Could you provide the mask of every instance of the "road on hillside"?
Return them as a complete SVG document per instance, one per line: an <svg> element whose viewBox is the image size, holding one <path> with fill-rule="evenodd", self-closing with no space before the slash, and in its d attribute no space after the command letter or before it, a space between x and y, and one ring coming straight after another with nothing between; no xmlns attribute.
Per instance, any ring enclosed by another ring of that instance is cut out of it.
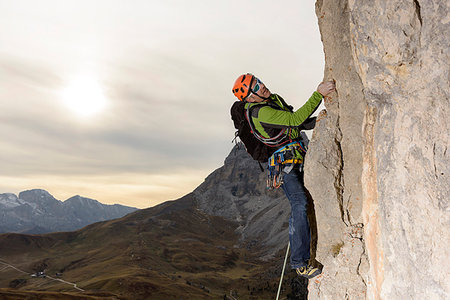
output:
<svg viewBox="0 0 450 300"><path fill-rule="evenodd" d="M78 287L76 283L69 282L58 278L54 278L50 276L46 275L45 279L46 278L47 278L51 280L58 281L67 284L71 285L76 289L80 291L86 291ZM17 271L31 276L32 274L28 272L22 270L2 260L0 260L0 264L3 264L5 267L0 270L3 270L9 267L14 269Z"/></svg>

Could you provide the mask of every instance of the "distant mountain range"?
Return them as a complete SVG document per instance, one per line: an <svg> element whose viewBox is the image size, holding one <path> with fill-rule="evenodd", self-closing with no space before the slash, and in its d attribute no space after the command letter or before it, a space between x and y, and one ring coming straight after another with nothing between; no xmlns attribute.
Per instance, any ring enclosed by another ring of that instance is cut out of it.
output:
<svg viewBox="0 0 450 300"><path fill-rule="evenodd" d="M44 290L72 293L61 297L86 297L87 294L80 294L70 285L49 279L44 282L29 275L43 270L49 276L56 274L65 281L75 283L89 295L120 299L199 299L273 299L277 290L288 239L289 203L281 191L267 191L265 185L266 176L241 145L234 148L221 167L208 176L202 184L192 192L175 201L168 201L153 207L136 211L118 219L92 224L78 231L47 234L46 235L0 234L0 261L9 264L29 274L19 273L10 266L0 273L0 297L8 292L12 300L22 296L43 296ZM293 295L305 295L308 280L298 279L295 272L287 272L283 286L282 299L307 299Z"/></svg>
<svg viewBox="0 0 450 300"><path fill-rule="evenodd" d="M10 193L0 194L0 233L14 232L17 233L38 234L62 231L71 231L76 230L93 223L122 217L138 209L117 204L113 205L105 205L95 200L78 196L71 197L65 201L61 201L54 198L51 194L44 190L37 189L20 192L18 197L14 194Z"/></svg>

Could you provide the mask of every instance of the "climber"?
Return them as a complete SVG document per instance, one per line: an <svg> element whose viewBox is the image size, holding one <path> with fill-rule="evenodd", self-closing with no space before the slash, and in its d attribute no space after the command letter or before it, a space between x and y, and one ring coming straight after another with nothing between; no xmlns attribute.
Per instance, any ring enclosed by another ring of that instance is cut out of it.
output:
<svg viewBox="0 0 450 300"><path fill-rule="evenodd" d="M240 138L244 143L248 152L252 154L253 158L262 161L268 161L268 188L275 188L282 187L291 205L291 215L289 221L289 238L291 250L290 260L291 268L295 270L298 275L309 279L320 274L322 270L310 264L310 227L307 215L307 208L308 202L303 181L303 159L306 153L306 146L302 139L301 129L312 129L315 124L315 118L311 118L312 113L316 110L323 98L335 90L335 84L331 82L322 82L304 105L295 111L277 94L272 94L268 88L254 75L248 73L238 77L234 84L232 92L239 100L232 106L236 108L240 103L246 115L246 122L241 121L242 124L237 124L235 114L240 110L232 109L232 116ZM259 157L253 152L253 143L249 143L247 138L243 132L242 125L249 126L251 132L256 139L266 147L276 150L258 151ZM264 153L271 157L260 157Z"/></svg>

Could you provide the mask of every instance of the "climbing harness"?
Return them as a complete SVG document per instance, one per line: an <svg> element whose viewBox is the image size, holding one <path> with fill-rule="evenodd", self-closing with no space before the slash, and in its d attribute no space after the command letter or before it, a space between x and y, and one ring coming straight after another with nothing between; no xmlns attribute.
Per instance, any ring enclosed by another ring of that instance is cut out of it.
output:
<svg viewBox="0 0 450 300"><path fill-rule="evenodd" d="M279 298L280 293L282 284L283 277L285 270L285 268L289 251L290 246L290 242L288 242L286 253L283 266L281 275L278 290L276 300L280 299Z"/></svg>
<svg viewBox="0 0 450 300"><path fill-rule="evenodd" d="M306 153L307 149L301 141L296 141L288 144L275 151L272 156L268 160L268 168L267 189L271 190L279 188L283 184L283 180L282 171L289 173L294 167L294 165L303 165L303 158Z"/></svg>

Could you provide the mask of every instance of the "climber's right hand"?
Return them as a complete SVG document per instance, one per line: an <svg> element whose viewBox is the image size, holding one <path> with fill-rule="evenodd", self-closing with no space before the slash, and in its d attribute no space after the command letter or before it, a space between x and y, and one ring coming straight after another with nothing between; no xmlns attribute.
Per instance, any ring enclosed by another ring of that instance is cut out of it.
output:
<svg viewBox="0 0 450 300"><path fill-rule="evenodd" d="M335 83L331 81L326 81L328 82L324 82L320 83L317 89L317 93L318 91L324 97L328 95L335 90Z"/></svg>

